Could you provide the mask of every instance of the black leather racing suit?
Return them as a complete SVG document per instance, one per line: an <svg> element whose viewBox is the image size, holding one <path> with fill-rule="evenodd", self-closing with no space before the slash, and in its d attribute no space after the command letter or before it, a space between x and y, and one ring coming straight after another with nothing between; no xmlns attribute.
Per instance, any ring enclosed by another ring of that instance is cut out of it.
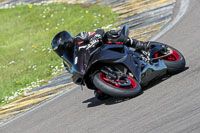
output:
<svg viewBox="0 0 200 133"><path fill-rule="evenodd" d="M75 36L74 39L74 43L79 46L79 49L84 48L87 50L91 51L90 52L97 48L102 43L98 43L101 41L106 44L127 45L126 46L135 48L137 50L144 50L148 48L148 43L146 43L139 41L135 39L132 39L127 36L126 36L119 34L119 32L112 30L105 33L104 34L104 30L100 29L99 29L94 32L82 32Z"/></svg>

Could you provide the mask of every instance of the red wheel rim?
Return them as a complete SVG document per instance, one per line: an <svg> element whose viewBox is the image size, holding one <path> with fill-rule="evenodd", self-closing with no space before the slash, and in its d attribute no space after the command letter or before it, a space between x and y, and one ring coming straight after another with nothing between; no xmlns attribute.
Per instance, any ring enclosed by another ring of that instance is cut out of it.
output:
<svg viewBox="0 0 200 133"><path fill-rule="evenodd" d="M162 59L170 61L178 61L180 59L180 55L175 51L172 49L171 49L173 53L170 55L163 58ZM163 56L163 54L159 53L157 53L153 56L157 58L158 57Z"/></svg>
<svg viewBox="0 0 200 133"><path fill-rule="evenodd" d="M127 76L127 79L131 82L130 86L125 87L121 86L118 84L114 84L114 83L110 81L111 80L107 78L106 75L107 74L101 73L100 76L101 80L105 82L107 84L114 87L122 89L127 89L127 90L131 89L135 89L137 85L137 83L131 78ZM121 82L118 80L116 80L116 82Z"/></svg>

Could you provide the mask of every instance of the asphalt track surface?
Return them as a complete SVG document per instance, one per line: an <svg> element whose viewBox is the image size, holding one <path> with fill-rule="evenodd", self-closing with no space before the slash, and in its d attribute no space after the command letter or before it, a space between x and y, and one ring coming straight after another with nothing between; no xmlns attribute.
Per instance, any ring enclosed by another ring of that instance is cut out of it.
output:
<svg viewBox="0 0 200 133"><path fill-rule="evenodd" d="M173 76L145 90L144 93L137 97L127 100L122 100L113 98L103 102L97 101L93 95L93 91L87 90L85 87L83 91L79 88L75 89L32 111L7 124L0 128L0 133L78 133L93 133L97 132L102 133L120 133L124 132L137 133L182 133L200 133L200 64L200 53L199 55L200 48L200 4L200 0L192 0L186 13L182 19L172 29L159 39L157 41L165 42L172 45L183 53L186 59L188 69L181 73Z"/></svg>

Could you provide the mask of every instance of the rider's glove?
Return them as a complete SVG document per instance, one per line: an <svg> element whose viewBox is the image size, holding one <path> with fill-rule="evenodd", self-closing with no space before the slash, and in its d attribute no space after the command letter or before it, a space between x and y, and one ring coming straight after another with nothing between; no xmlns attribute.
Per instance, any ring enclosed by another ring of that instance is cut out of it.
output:
<svg viewBox="0 0 200 133"><path fill-rule="evenodd" d="M96 34L90 39L95 39L101 41L102 40L102 36L100 34Z"/></svg>
<svg viewBox="0 0 200 133"><path fill-rule="evenodd" d="M95 34L90 40L89 38L89 43L87 49L93 48L94 47L98 45L100 41L101 43L102 40L102 36L99 34Z"/></svg>
<svg viewBox="0 0 200 133"><path fill-rule="evenodd" d="M98 45L100 41L98 39L92 38L94 39L90 39L87 49L93 48Z"/></svg>

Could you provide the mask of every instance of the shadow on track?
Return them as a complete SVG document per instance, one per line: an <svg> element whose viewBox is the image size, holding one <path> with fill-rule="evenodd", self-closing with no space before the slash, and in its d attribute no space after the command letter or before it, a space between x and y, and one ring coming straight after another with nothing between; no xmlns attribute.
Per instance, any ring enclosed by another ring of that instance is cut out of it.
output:
<svg viewBox="0 0 200 133"><path fill-rule="evenodd" d="M124 102L133 98L123 98L115 97L111 97L105 100L101 100L103 101L96 99L95 97L91 97L93 98L90 98L82 102L83 103L88 103L88 107L95 107L103 104L108 105L116 104L119 103Z"/></svg>

